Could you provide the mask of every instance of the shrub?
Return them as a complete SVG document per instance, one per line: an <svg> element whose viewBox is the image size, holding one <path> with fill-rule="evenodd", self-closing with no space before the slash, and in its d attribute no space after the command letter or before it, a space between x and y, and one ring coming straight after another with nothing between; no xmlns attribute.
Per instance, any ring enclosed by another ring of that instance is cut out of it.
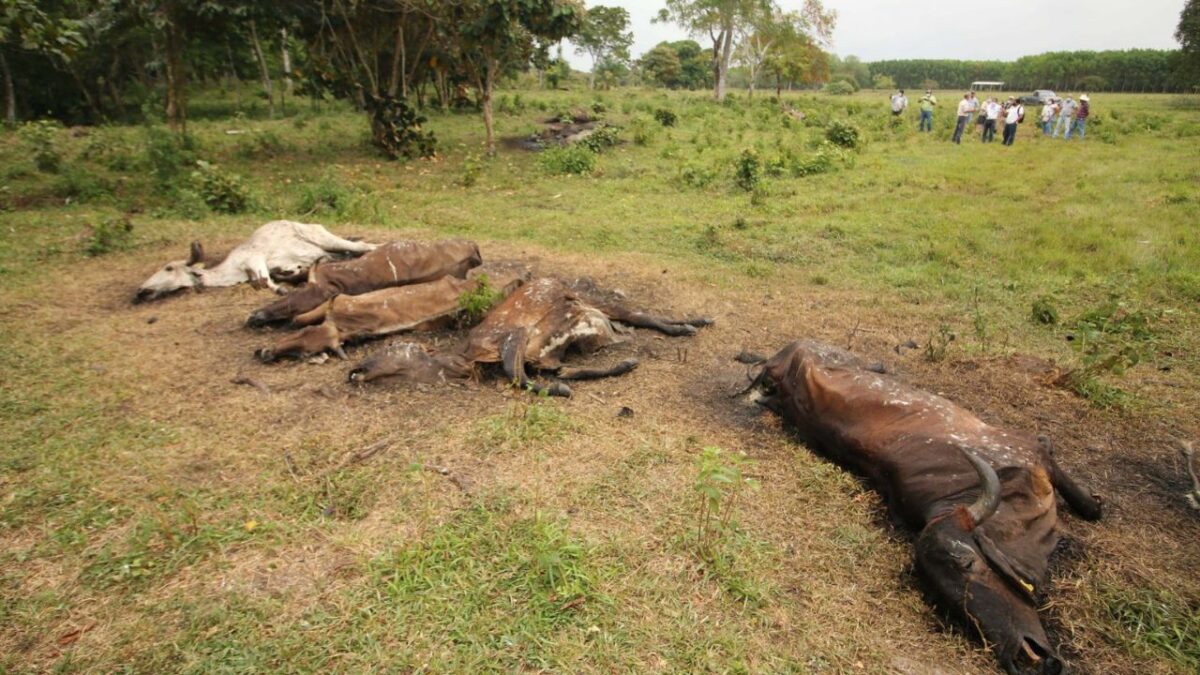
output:
<svg viewBox="0 0 1200 675"><path fill-rule="evenodd" d="M202 160L196 161L197 169L192 175L197 190L207 206L214 211L221 213L240 213L246 210L249 201L247 190L240 176L223 172L214 165Z"/></svg>
<svg viewBox="0 0 1200 675"><path fill-rule="evenodd" d="M62 157L56 143L56 137L59 127L57 123L46 119L27 123L18 129L18 135L30 151L35 165L39 171L47 173L56 173L60 168Z"/></svg>
<svg viewBox="0 0 1200 675"><path fill-rule="evenodd" d="M607 149L615 146L620 142L619 135L620 128L607 124L601 123L592 129L592 133L579 141L579 145L586 147L597 154Z"/></svg>
<svg viewBox="0 0 1200 675"><path fill-rule="evenodd" d="M472 187L478 182L478 178L482 171L483 165L481 157L477 154L471 153L464 158L462 174L458 182L462 187Z"/></svg>
<svg viewBox="0 0 1200 675"><path fill-rule="evenodd" d="M128 250L134 247L133 230L132 223L126 219L111 219L102 222L92 228L92 232L85 242L83 252L87 257L95 257L118 251Z"/></svg>
<svg viewBox="0 0 1200 675"><path fill-rule="evenodd" d="M83 159L97 162L114 171L127 171L133 167L133 155L131 147L118 136L103 129L99 129L92 133L87 144L80 155Z"/></svg>
<svg viewBox="0 0 1200 675"><path fill-rule="evenodd" d="M632 140L635 145L643 146L647 145L652 137L652 132L651 119L645 115L639 114L634 117L629 126Z"/></svg>
<svg viewBox="0 0 1200 675"><path fill-rule="evenodd" d="M1031 308L1031 319L1034 323L1046 325L1052 325L1057 324L1059 320L1059 316L1051 298L1044 296L1034 301Z"/></svg>
<svg viewBox="0 0 1200 675"><path fill-rule="evenodd" d="M477 285L475 289L463 293L458 299L458 306L462 313L462 323L466 325L472 325L480 321L487 312L503 297L502 293L491 286L489 278L486 274L480 274L477 279Z"/></svg>
<svg viewBox="0 0 1200 675"><path fill-rule="evenodd" d="M305 216L316 214L330 214L343 215L351 199L349 192L334 180L330 175L326 174L314 182L302 184L300 191L300 197L295 210Z"/></svg>
<svg viewBox="0 0 1200 675"><path fill-rule="evenodd" d="M845 80L839 80L825 84L822 90L827 94L836 95L850 95L855 93L856 89L852 84Z"/></svg>
<svg viewBox="0 0 1200 675"><path fill-rule="evenodd" d="M744 149L735 162L735 182L739 187L748 192L752 191L761 183L763 169L762 164L756 151L752 149Z"/></svg>
<svg viewBox="0 0 1200 675"><path fill-rule="evenodd" d="M744 454L727 453L716 447L705 447L696 461L697 475L693 488L699 499L696 516L697 552L703 561L712 562L722 556L726 538L736 526L733 518L738 500L746 489L755 489L759 486L754 479L745 475L744 470L748 462Z"/></svg>
<svg viewBox="0 0 1200 675"><path fill-rule="evenodd" d="M271 131L256 130L242 137L238 144L237 152L239 156L246 158L256 158L260 157L271 158L278 156L286 149L285 145L278 135Z"/></svg>
<svg viewBox="0 0 1200 675"><path fill-rule="evenodd" d="M1132 310L1123 303L1114 300L1082 314L1074 322L1074 332L1067 337L1081 356L1082 367L1063 376L1065 383L1082 396L1103 408L1126 403L1127 394L1102 382L1097 378L1106 374L1122 375L1128 369L1143 361L1153 354L1153 346L1157 338L1153 326L1157 316L1140 310Z"/></svg>
<svg viewBox="0 0 1200 675"><path fill-rule="evenodd" d="M825 138L831 143L843 148L852 149L857 149L861 143L861 134L858 128L850 123L835 120L830 122L825 131Z"/></svg>
<svg viewBox="0 0 1200 675"><path fill-rule="evenodd" d="M591 106L591 111L596 115L604 115L607 111L607 107L604 102L600 101L594 101Z"/></svg>
<svg viewBox="0 0 1200 675"><path fill-rule="evenodd" d="M597 158L596 153L581 144L577 144L572 146L547 149L539 155L537 162L541 170L550 175L586 175L592 173L595 169Z"/></svg>
<svg viewBox="0 0 1200 675"><path fill-rule="evenodd" d="M432 132L423 132L421 126L427 119L419 114L402 99L384 95L372 97L367 103L371 118L372 138L375 145L390 159L422 157L432 157L436 151L436 139Z"/></svg>
<svg viewBox="0 0 1200 675"><path fill-rule="evenodd" d="M181 138L164 128L156 126L146 127L145 150L145 160L159 189L165 190L170 188L184 166L195 163L194 153L191 151L192 141Z"/></svg>
<svg viewBox="0 0 1200 675"><path fill-rule="evenodd" d="M60 175L56 181L53 189L56 195L65 199L79 202L92 200L111 195L113 191L112 182L92 171L76 166L68 166Z"/></svg>
<svg viewBox="0 0 1200 675"><path fill-rule="evenodd" d="M675 112L663 108L659 108L654 111L653 115L655 120L659 122L664 127L673 127L677 125L678 117Z"/></svg>
<svg viewBox="0 0 1200 675"><path fill-rule="evenodd" d="M717 171L712 167L696 161L691 161L679 167L677 176L679 181L686 186L697 188L703 188L712 184L716 179L718 175Z"/></svg>

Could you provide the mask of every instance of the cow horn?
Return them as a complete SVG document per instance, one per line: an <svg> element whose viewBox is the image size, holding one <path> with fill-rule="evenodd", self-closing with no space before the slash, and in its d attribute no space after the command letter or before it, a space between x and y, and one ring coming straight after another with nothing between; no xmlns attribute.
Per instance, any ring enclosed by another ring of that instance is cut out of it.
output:
<svg viewBox="0 0 1200 675"><path fill-rule="evenodd" d="M193 266L203 261L204 255L204 251L201 242L197 240L192 242L190 248L190 254L186 264L188 266Z"/></svg>
<svg viewBox="0 0 1200 675"><path fill-rule="evenodd" d="M963 453L978 473L981 483L981 496L967 508L968 512L977 526L987 520L998 509L1001 499L1001 488L998 476L988 462L981 458L972 451L964 448Z"/></svg>

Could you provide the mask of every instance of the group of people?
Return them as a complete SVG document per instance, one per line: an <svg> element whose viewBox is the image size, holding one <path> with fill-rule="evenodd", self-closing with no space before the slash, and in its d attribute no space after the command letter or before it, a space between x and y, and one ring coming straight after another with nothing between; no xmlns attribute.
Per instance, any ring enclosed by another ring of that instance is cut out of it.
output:
<svg viewBox="0 0 1200 675"><path fill-rule="evenodd" d="M951 141L958 144L973 117L980 132L981 142L993 142L997 128L1003 119L1002 144L1011 146L1015 142L1018 126L1025 119L1025 108L1019 99L1010 96L1003 104L995 97L981 102L974 91L965 93L957 108L957 119ZM1076 101L1069 95L1064 99L1052 98L1044 102L1041 114L1042 134L1056 139L1061 132L1064 139L1069 140L1073 134L1083 141L1090 111L1088 94L1084 94ZM931 90L926 90L924 95L919 101L919 130L923 132L933 132L933 111L939 103ZM900 116L907 110L909 103L903 89L891 96L891 108L893 116Z"/></svg>

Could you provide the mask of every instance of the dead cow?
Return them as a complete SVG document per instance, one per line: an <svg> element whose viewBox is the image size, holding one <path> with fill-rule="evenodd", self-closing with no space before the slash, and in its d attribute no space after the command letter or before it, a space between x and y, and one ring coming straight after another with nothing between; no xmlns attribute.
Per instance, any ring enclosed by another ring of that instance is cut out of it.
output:
<svg viewBox="0 0 1200 675"><path fill-rule="evenodd" d="M301 358L329 351L342 358L347 358L342 346L350 342L402 332L437 328L459 315L462 309L460 299L464 294L477 290L484 279L491 289L505 298L530 278L529 269L522 265L488 263L472 269L464 280L448 275L436 281L384 289L360 295L339 295L309 312L296 316L293 323L306 327L277 341L272 347L258 350L255 354L262 362L271 362L283 357L295 356Z"/></svg>
<svg viewBox="0 0 1200 675"><path fill-rule="evenodd" d="M155 299L187 288L226 287L248 282L264 285L277 292L281 291L275 280L287 280L306 273L313 264L325 258L361 254L373 250L376 245L339 238L320 225L279 220L267 223L256 230L247 241L236 247L217 265L210 267L204 266L204 251L200 242L192 242L189 259L169 262L139 287L134 299L134 303Z"/></svg>
<svg viewBox="0 0 1200 675"><path fill-rule="evenodd" d="M570 387L558 382L547 388L530 380L525 368L556 373L561 380L594 379L624 374L636 367L638 361L630 359L608 369L563 369L562 359L571 348L587 353L626 339L614 321L636 327L649 328L674 336L693 335L698 328L713 323L707 318L675 320L629 309L618 294L599 289L588 279L569 282L551 278L541 278L528 283L490 311L484 321L470 332L465 347L455 354L435 355L411 346L401 346L366 360L350 373L351 382L366 382L388 376L400 376L421 380L469 377L476 364L501 363L506 376L517 386L539 393L570 397Z"/></svg>
<svg viewBox="0 0 1200 675"><path fill-rule="evenodd" d="M482 260L478 247L474 242L463 240L445 240L437 242L397 241L381 245L370 253L354 260L316 265L310 269L307 283L279 300L253 312L247 320L247 325L254 327L285 321L315 309L328 300L339 295L359 295L380 289L433 281L447 275L464 278L467 271L481 264Z"/></svg>
<svg viewBox="0 0 1200 675"><path fill-rule="evenodd" d="M1047 561L1058 540L1055 488L1075 513L1091 521L1101 516L1101 501L1075 483L1054 461L1050 440L1024 432L993 427L954 403L867 369L855 356L836 348L809 342L795 342L768 361L756 381L760 403L794 424L802 437L832 461L865 477L885 498L892 516L918 534L915 544L915 565L936 603L976 629L1009 673L1024 672L1028 666L1045 673L1060 673L1063 664L1049 644L1036 610L1046 575Z"/></svg>

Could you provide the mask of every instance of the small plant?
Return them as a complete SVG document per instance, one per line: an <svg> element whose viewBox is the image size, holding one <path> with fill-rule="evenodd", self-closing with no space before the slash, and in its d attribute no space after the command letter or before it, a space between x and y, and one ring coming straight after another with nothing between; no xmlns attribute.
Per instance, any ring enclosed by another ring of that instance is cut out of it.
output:
<svg viewBox="0 0 1200 675"><path fill-rule="evenodd" d="M696 461L697 475L693 488L698 498L696 539L697 552L702 560L712 563L721 556L726 536L736 527L733 518L738 500L746 489L754 489L758 487L757 481L745 475L743 470L748 462L742 453L728 453L717 447L705 447Z"/></svg>
<svg viewBox="0 0 1200 675"><path fill-rule="evenodd" d="M956 336L952 331L949 326L943 324L938 327L937 332L928 339L924 353L925 359L930 362L940 362L945 359L950 345L956 340Z"/></svg>
<svg viewBox="0 0 1200 675"><path fill-rule="evenodd" d="M90 137L80 156L84 159L97 162L114 171L127 171L133 167L133 156L132 149L118 136L106 129L102 128L96 130Z"/></svg>
<svg viewBox="0 0 1200 675"><path fill-rule="evenodd" d="M748 192L752 192L761 183L763 171L762 163L756 151L752 149L744 149L735 163L735 182L742 189Z"/></svg>
<svg viewBox="0 0 1200 675"><path fill-rule="evenodd" d="M76 165L69 165L61 172L54 185L54 193L70 202L82 202L95 200L112 194L114 188L113 183L97 173Z"/></svg>
<svg viewBox="0 0 1200 675"><path fill-rule="evenodd" d="M648 144L652 137L652 122L650 118L644 115L640 114L634 117L630 123L629 127L633 144L640 146L644 146Z"/></svg>
<svg viewBox="0 0 1200 675"><path fill-rule="evenodd" d="M426 118L420 115L403 99L385 95L380 95L371 98L368 103L371 120L372 138L375 145L388 157L392 159L423 157L432 157L436 152L436 139L432 132L422 131L422 125L426 122Z"/></svg>
<svg viewBox="0 0 1200 675"><path fill-rule="evenodd" d="M1054 325L1058 323L1059 319L1059 314L1053 303L1053 299L1047 296L1042 296L1034 301L1031 308L1031 322L1044 325Z"/></svg>
<svg viewBox="0 0 1200 675"><path fill-rule="evenodd" d="M1107 374L1119 376L1148 358L1153 352L1153 346L1157 338L1153 326L1157 316L1138 310L1131 310L1122 302L1114 300L1082 314L1074 323L1075 331L1067 337L1074 349L1081 355L1082 367L1063 375L1064 382L1077 393L1102 407L1120 406L1124 404L1126 396L1120 391L1101 382L1099 378Z"/></svg>
<svg viewBox="0 0 1200 675"><path fill-rule="evenodd" d="M845 80L839 80L825 84L822 90L827 94L836 95L851 95L855 93L856 89L852 84Z"/></svg>
<svg viewBox="0 0 1200 675"><path fill-rule="evenodd" d="M591 111L596 115L604 115L607 111L607 107L604 102L600 101L594 101L591 106Z"/></svg>
<svg viewBox="0 0 1200 675"><path fill-rule="evenodd" d="M590 149L580 144L567 147L547 149L538 156L537 164L541 170L550 175L590 175L595 169L598 155Z"/></svg>
<svg viewBox="0 0 1200 675"><path fill-rule="evenodd" d="M223 172L214 165L199 159L196 163L198 169L191 175L197 190L210 209L220 213L240 213L246 210L249 200L247 190L240 176Z"/></svg>
<svg viewBox="0 0 1200 675"><path fill-rule="evenodd" d="M676 127L678 120L678 115L669 109L659 108L654 111L653 115L655 120L659 122L664 127Z"/></svg>
<svg viewBox="0 0 1200 675"><path fill-rule="evenodd" d="M592 133L579 141L579 144L589 149L593 152L598 153L615 146L620 142L619 135L620 128L600 122L593 130Z"/></svg>
<svg viewBox="0 0 1200 675"><path fill-rule="evenodd" d="M462 312L463 324L472 325L480 321L487 312L503 297L501 292L493 288L487 275L481 273L477 278L477 284L475 289L465 292L458 298L458 306Z"/></svg>
<svg viewBox="0 0 1200 675"><path fill-rule="evenodd" d="M483 161L479 154L472 153L464 157L462 174L458 182L463 187L472 187L477 183L483 168Z"/></svg>
<svg viewBox="0 0 1200 675"><path fill-rule="evenodd" d="M59 127L57 123L46 119L27 123L18 129L18 135L30 151L34 163L38 170L47 173L57 173L60 167L62 158L56 143L56 138Z"/></svg>
<svg viewBox="0 0 1200 675"><path fill-rule="evenodd" d="M848 149L856 149L860 147L862 138L861 133L857 127L847 122L835 120L830 122L826 128L825 137L829 142L837 146Z"/></svg>
<svg viewBox="0 0 1200 675"><path fill-rule="evenodd" d="M689 161L679 167L677 177L679 182L687 186L695 188L704 188L715 182L718 176L718 172L712 167L697 161Z"/></svg>
<svg viewBox="0 0 1200 675"><path fill-rule="evenodd" d="M249 134L242 137L237 149L238 155L244 158L273 158L279 155L286 149L285 145L278 135L271 131L254 130Z"/></svg>
<svg viewBox="0 0 1200 675"><path fill-rule="evenodd" d="M545 441L558 440L576 426L569 416L550 401L547 392L535 397L523 392L519 399L513 403L505 413L493 417L483 422L481 435L485 450L493 452L514 450Z"/></svg>
<svg viewBox="0 0 1200 675"><path fill-rule="evenodd" d="M83 251L85 256L96 257L118 251L129 250L135 246L132 223L126 219L109 219L101 222L92 228L91 233L85 241Z"/></svg>
<svg viewBox="0 0 1200 675"><path fill-rule="evenodd" d="M145 160L160 191L169 191L184 166L193 164L195 160L190 140L183 140L163 127L151 126L146 128L145 149Z"/></svg>
<svg viewBox="0 0 1200 675"><path fill-rule="evenodd" d="M334 179L327 174L316 181L303 184L300 189L300 198L296 207L297 212L306 216L316 214L330 214L343 215L351 200L351 194Z"/></svg>

